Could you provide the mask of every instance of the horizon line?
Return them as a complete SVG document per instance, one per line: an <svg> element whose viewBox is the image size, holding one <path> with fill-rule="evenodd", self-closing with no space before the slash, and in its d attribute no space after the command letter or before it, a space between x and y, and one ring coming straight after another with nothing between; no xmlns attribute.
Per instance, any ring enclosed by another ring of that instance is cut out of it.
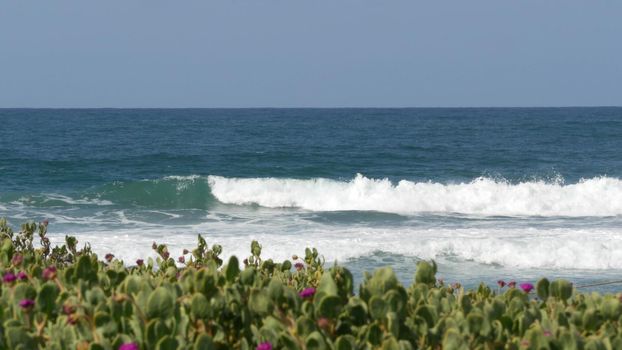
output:
<svg viewBox="0 0 622 350"><path fill-rule="evenodd" d="M97 110L95 109L105 110L140 109L148 110L149 109L239 109L314 109L538 109L561 108L622 108L622 105L578 105L558 106L553 105L549 106L370 106L361 106L317 107L319 106L311 107L306 106L288 107L258 106L254 107L161 107L163 106L155 107L0 107L0 110L14 110L19 109L42 110L67 110L71 109L75 110L84 109Z"/></svg>

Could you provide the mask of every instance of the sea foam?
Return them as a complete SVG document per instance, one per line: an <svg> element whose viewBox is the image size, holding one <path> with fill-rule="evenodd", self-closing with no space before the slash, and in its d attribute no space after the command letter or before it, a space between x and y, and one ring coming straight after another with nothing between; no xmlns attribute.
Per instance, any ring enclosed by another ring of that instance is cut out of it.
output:
<svg viewBox="0 0 622 350"><path fill-rule="evenodd" d="M235 255L240 258L248 257L251 239L258 240L263 247L261 255L279 260L290 258L291 254L302 254L305 247L316 247L326 260L346 263L351 259L370 256L377 252L422 259L434 259L442 264L455 263L467 261L487 265L524 269L536 268L557 269L580 269L599 270L622 269L622 232L618 229L467 229L365 228L309 227L294 233L279 232L277 228L265 229L246 224L238 227L224 227L216 229L213 225L192 228L184 227L117 229L113 231L93 231L75 234L80 242L92 242L94 251L102 255L111 252L128 263L154 254L150 244L154 241L168 244L173 256L181 254L182 249L196 246L196 233L202 233L210 244L217 243L223 246L224 257ZM65 236L51 233L54 243L61 243Z"/></svg>
<svg viewBox="0 0 622 350"><path fill-rule="evenodd" d="M320 178L307 180L270 178L229 178L209 175L208 180L212 193L220 202L239 205L254 204L270 208L293 207L313 211L374 211L403 214L434 213L454 213L489 216L613 216L622 215L622 181L616 178L600 177L585 179L573 184L565 184L558 182L535 181L512 183L481 177L470 182L451 184L432 182L416 182L405 180L394 183L386 179L371 179L359 174L351 181L339 181Z"/></svg>

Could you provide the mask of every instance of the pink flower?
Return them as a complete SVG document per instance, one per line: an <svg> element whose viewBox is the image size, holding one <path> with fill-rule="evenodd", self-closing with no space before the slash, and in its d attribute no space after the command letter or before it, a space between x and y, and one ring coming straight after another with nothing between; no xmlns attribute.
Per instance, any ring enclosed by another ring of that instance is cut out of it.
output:
<svg viewBox="0 0 622 350"><path fill-rule="evenodd" d="M308 298L313 296L315 293L316 292L315 288L311 287L307 287L309 288L306 288L299 293L300 297L304 298Z"/></svg>
<svg viewBox="0 0 622 350"><path fill-rule="evenodd" d="M42 274L43 279L46 280L50 280L55 278L57 270L55 266L51 266L46 268L45 268Z"/></svg>
<svg viewBox="0 0 622 350"><path fill-rule="evenodd" d="M17 278L17 276L11 272L6 272L3 277L3 282L6 283L13 283Z"/></svg>
<svg viewBox="0 0 622 350"><path fill-rule="evenodd" d="M294 263L296 264L294 265L297 271L301 271L300 270L304 269L304 265L303 263L297 262L298 263Z"/></svg>
<svg viewBox="0 0 622 350"><path fill-rule="evenodd" d="M24 299L19 302L19 306L23 308L24 309L29 309L34 306L35 303L34 300L30 299Z"/></svg>
<svg viewBox="0 0 622 350"><path fill-rule="evenodd" d="M272 350L272 346L270 342L263 342L257 345L256 350Z"/></svg>
<svg viewBox="0 0 622 350"><path fill-rule="evenodd" d="M71 305L67 304L65 305L63 305L63 313L67 315L69 315L75 312L75 307Z"/></svg>
<svg viewBox="0 0 622 350"><path fill-rule="evenodd" d="M133 342L129 343L125 343L119 346L118 350L139 350L139 347L137 343Z"/></svg>
<svg viewBox="0 0 622 350"><path fill-rule="evenodd" d="M330 321L326 318L322 317L317 320L317 324L320 328L324 329L328 329L330 325Z"/></svg>
<svg viewBox="0 0 622 350"><path fill-rule="evenodd" d="M67 316L67 323L71 325L75 325L78 321L78 316L74 314L71 314Z"/></svg>
<svg viewBox="0 0 622 350"><path fill-rule="evenodd" d="M521 285L520 283L520 288L526 293L528 293L534 289L534 286L530 283L522 283Z"/></svg>
<svg viewBox="0 0 622 350"><path fill-rule="evenodd" d="M20 280L26 280L28 278L27 274L23 271L21 271L17 274L17 278Z"/></svg>
<svg viewBox="0 0 622 350"><path fill-rule="evenodd" d="M501 288L505 287L506 283L506 282L502 280L498 280L497 283L500 288Z"/></svg>
<svg viewBox="0 0 622 350"><path fill-rule="evenodd" d="M12 260L11 261L14 266L20 266L23 261L23 256L19 254L15 254L12 258Z"/></svg>

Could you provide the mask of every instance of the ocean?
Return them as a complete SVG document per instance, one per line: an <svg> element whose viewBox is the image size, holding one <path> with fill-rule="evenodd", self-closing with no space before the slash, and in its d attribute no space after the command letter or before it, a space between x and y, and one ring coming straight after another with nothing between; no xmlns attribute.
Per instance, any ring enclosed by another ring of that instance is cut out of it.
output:
<svg viewBox="0 0 622 350"><path fill-rule="evenodd" d="M62 243L65 234L77 236L81 244L89 242L97 254L113 253L130 265L139 257L154 256L151 242L168 243L174 257L196 244L198 234L223 246L224 255L249 256L251 239L263 245L263 256L283 260L294 254L303 255L305 247L316 247L330 265L337 262L351 269L359 281L364 271L391 265L405 284L412 281L416 263L422 259L433 259L439 264L438 278L471 286L483 281L493 285L498 279L534 282L538 277L567 278L578 286L622 279L622 108L301 109L0 109L0 217L6 217L14 227L27 220L50 220L49 235L53 242ZM604 291L620 291L622 283L588 288Z"/></svg>

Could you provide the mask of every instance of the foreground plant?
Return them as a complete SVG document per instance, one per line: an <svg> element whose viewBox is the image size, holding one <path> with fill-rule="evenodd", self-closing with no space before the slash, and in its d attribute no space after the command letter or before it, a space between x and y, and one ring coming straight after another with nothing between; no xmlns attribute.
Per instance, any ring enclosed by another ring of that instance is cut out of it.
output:
<svg viewBox="0 0 622 350"><path fill-rule="evenodd" d="M3 277L0 298L0 348L19 349L246 349L472 349L622 349L622 306L619 295L576 294L570 282L541 280L536 285L507 283L500 281L494 290L483 284L476 290L465 290L458 284L450 285L436 279L436 264L423 261L417 265L413 285L404 287L390 268L381 268L366 276L355 294L352 275L346 268L337 265L325 270L323 260L315 249L306 249L304 257L278 262L262 258L259 242L251 241L251 255L241 263L234 256L226 263L220 258L222 247L209 244L200 235L196 249L184 251L183 258L171 257L166 245L154 243L157 259L144 259L130 267L110 254L100 261L87 244L79 250L77 239L68 236L61 247L52 247L46 237L47 223L23 225L18 233L14 233L4 220L0 220L0 273ZM41 246L35 249L33 241L37 235Z"/></svg>

